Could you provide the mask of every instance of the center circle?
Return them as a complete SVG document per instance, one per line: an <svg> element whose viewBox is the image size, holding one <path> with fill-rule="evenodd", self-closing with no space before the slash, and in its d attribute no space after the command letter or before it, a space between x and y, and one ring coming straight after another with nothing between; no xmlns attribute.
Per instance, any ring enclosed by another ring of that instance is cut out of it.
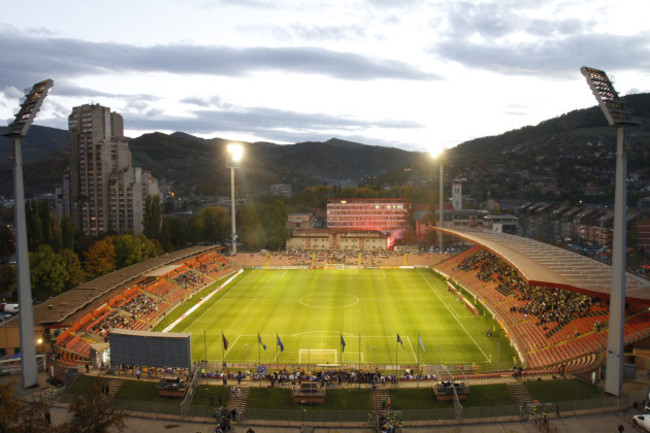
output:
<svg viewBox="0 0 650 433"><path fill-rule="evenodd" d="M298 300L301 304L309 307L322 308L341 308L353 306L359 302L359 298L353 295L328 292L330 293L317 293L303 296Z"/></svg>

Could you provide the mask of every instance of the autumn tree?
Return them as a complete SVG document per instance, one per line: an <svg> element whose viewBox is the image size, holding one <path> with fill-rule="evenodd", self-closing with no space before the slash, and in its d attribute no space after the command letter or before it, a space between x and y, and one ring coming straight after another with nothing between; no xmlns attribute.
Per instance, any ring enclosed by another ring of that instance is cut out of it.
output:
<svg viewBox="0 0 650 433"><path fill-rule="evenodd" d="M81 285L85 280L85 274L82 267L81 262L77 254L73 251L69 249L62 249L59 254L67 271L67 279L65 283L65 289L69 289Z"/></svg>
<svg viewBox="0 0 650 433"><path fill-rule="evenodd" d="M15 395L13 384L9 383L0 384L0 432L5 433L49 433L56 432L57 428L50 425L45 415L49 410L46 404L41 401L28 402L28 403L23 402Z"/></svg>
<svg viewBox="0 0 650 433"><path fill-rule="evenodd" d="M140 235L124 234L115 238L114 243L117 267L120 268L144 261L157 255L156 247L152 241L144 236Z"/></svg>
<svg viewBox="0 0 650 433"><path fill-rule="evenodd" d="M14 235L11 229L6 225L0 225L0 263L4 263L9 260L9 257L14 253L15 249L15 240Z"/></svg>
<svg viewBox="0 0 650 433"><path fill-rule="evenodd" d="M95 381L89 393L85 395L76 396L73 402L69 407L69 411L72 415L72 419L58 428L61 433L105 433L116 430L122 432L126 427L125 420L125 412L115 404L115 400L102 392L102 381Z"/></svg>
<svg viewBox="0 0 650 433"><path fill-rule="evenodd" d="M84 254L84 265L87 276L91 279L99 277L115 270L116 266L116 253L113 243L106 239L102 239L94 243Z"/></svg>

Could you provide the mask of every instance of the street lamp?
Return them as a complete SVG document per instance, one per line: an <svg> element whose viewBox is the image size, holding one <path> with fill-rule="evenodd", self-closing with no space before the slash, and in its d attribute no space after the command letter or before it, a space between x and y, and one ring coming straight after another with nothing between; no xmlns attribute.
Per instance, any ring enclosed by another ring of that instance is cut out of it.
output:
<svg viewBox="0 0 650 433"><path fill-rule="evenodd" d="M235 192L235 177L234 170L239 167L243 154L243 145L232 143L227 146L227 150L229 155L226 162L226 167L231 169L231 212L232 234L232 253L234 256L237 252L236 215Z"/></svg>
<svg viewBox="0 0 650 433"><path fill-rule="evenodd" d="M614 228L612 266L612 280L610 292L610 304L608 334L605 392L617 396L621 395L623 378L625 282L626 208L626 157L624 147L625 135L624 126L629 125L636 125L640 123L633 119L631 113L620 99L610 80L604 71L582 66L581 70L597 100L610 126L615 126L617 130L617 148L615 194Z"/></svg>
<svg viewBox="0 0 650 433"><path fill-rule="evenodd" d="M443 190L444 166L446 162L445 148L443 147L431 152L432 157L438 160L440 168L439 193L439 217L437 222L437 226L442 229L443 225L444 218L443 207ZM443 233L440 229L438 233L440 253L443 253Z"/></svg>
<svg viewBox="0 0 650 433"><path fill-rule="evenodd" d="M24 90L25 97L20 100L21 106L16 113L14 119L9 120L8 131L4 135L12 137L14 144L14 187L15 211L17 284L18 288L21 363L22 383L24 389L33 387L38 385L36 354L34 331L32 299L27 242L26 219L24 199L23 169L22 164L21 138L26 135L49 90L53 85L53 81L50 79L34 84L32 88Z"/></svg>

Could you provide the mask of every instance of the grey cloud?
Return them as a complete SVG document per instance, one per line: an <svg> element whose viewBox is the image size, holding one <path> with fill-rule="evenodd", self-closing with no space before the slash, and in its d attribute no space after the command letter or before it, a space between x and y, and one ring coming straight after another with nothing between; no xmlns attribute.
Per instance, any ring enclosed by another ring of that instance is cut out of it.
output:
<svg viewBox="0 0 650 433"><path fill-rule="evenodd" d="M294 25L293 30L302 40L314 40L318 41L327 40L341 40L356 39L365 36L365 28L358 26L320 26L306 27L302 25Z"/></svg>
<svg viewBox="0 0 650 433"><path fill-rule="evenodd" d="M405 63L388 59L371 58L352 53L340 52L314 47L295 47L273 48L264 47L236 48L220 46L200 46L183 44L142 47L113 43L94 43L76 39L56 38L38 39L0 31L0 44L2 51L0 58L0 87L41 79L43 76L72 78L78 76L131 71L194 74L210 74L228 76L244 76L253 71L272 70L323 75L352 80L394 79L413 80L428 80L440 78L434 74L419 70Z"/></svg>
<svg viewBox="0 0 650 433"><path fill-rule="evenodd" d="M596 35L583 35L549 40L545 42L510 44L481 44L463 40L447 40L434 47L435 54L471 67L513 75L543 75L549 77L575 77L579 68L586 65L607 69L624 70L638 69L647 70L650 65L650 48L647 42L650 36L647 32L632 36Z"/></svg>

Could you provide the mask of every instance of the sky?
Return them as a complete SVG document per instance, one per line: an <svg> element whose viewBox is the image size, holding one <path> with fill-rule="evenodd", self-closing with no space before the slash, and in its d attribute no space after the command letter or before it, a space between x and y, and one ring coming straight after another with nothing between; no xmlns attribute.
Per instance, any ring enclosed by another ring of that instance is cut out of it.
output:
<svg viewBox="0 0 650 433"><path fill-rule="evenodd" d="M48 77L55 82L34 124L67 129L67 118L74 106L95 102L123 115L126 135L132 137L155 131L168 133L180 131L206 138L284 143L327 140L334 137L372 145L388 146L414 151L438 151L474 138L498 134L537 123L570 111L596 105L596 101L579 69L582 65L606 70L620 95L650 92L650 24L647 0L576 0L572 1L530 0L445 1L403 0L175 0L49 1L33 0L28 3L12 2L3 5L0 21L0 115L10 120L24 89Z"/></svg>

